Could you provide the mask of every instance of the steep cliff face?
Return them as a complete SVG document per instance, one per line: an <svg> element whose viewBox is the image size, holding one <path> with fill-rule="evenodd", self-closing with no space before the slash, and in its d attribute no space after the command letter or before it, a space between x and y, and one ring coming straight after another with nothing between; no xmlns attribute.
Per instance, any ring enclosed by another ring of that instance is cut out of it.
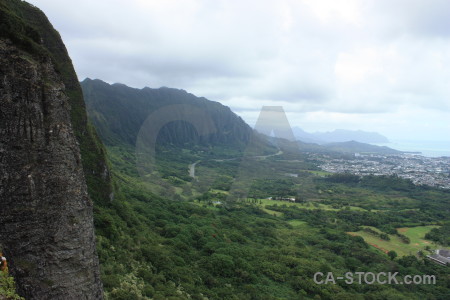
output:
<svg viewBox="0 0 450 300"><path fill-rule="evenodd" d="M0 83L0 197L1 201L0 220L1 226L0 239L22 294L31 299L101 299L101 289L98 264L95 251L95 238L93 228L92 202L88 197L78 145L74 136L70 120L68 99L65 93L65 88L51 61L36 61L30 56L19 50L8 41L0 40L0 73L2 77Z"/></svg>
<svg viewBox="0 0 450 300"><path fill-rule="evenodd" d="M2 0L0 6L0 244L9 262L11 273L15 276L20 294L29 299L102 299L102 287L99 274L99 265L96 253L93 220L93 205L89 195L96 201L108 201L112 189L102 146L96 139L94 131L88 125L80 88L63 43L41 11L25 2L13 0ZM86 178L90 183L90 189L86 185Z"/></svg>
<svg viewBox="0 0 450 300"><path fill-rule="evenodd" d="M50 57L62 79L65 86L65 92L68 97L71 108L70 113L74 133L80 145L83 166L88 188L88 192L94 203L103 204L108 204L113 194L111 179L105 157L105 150L96 133L93 126L88 121L82 91L71 61L65 46L59 34L48 20L43 12L26 2L19 0L0 0L0 36L13 41L16 46L27 52Z"/></svg>

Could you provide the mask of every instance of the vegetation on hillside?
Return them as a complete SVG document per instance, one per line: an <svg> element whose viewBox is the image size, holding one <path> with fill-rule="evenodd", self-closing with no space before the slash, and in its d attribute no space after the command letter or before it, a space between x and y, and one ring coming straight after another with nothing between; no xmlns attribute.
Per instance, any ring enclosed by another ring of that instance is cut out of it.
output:
<svg viewBox="0 0 450 300"><path fill-rule="evenodd" d="M249 172L255 174L241 188L248 188L247 197L230 201L236 186L235 181L242 169L242 159L215 159L213 155L193 149L160 147L157 153L157 168L161 172L150 181L138 174L135 167L133 147L123 144L107 147L113 166L115 180L121 192L108 206L96 206L96 224L105 290L109 299L206 299L311 299L315 298L330 299L421 299L425 298L444 299L448 296L450 271L423 258L413 251L387 254L384 250L373 247L362 239L346 232L362 230L366 226L375 226L378 233L395 234L390 230L402 227L438 224L447 217L449 196L447 192L430 188L410 186L410 182L397 178L372 177L343 179L337 175L320 178L306 157L299 154L296 162L285 160L289 153L252 161ZM313 282L314 272L332 272L340 275L356 271L389 272L399 271L402 276L409 274L437 274L437 285L418 285L405 287L392 285L349 285L339 282L335 285L318 285ZM278 196L294 196L298 202L293 204L286 201L264 199ZM188 164L198 161L195 180L188 176ZM299 174L295 178L286 174Z"/></svg>
<svg viewBox="0 0 450 300"><path fill-rule="evenodd" d="M445 246L450 246L450 223L446 222L442 226L438 228L434 228L429 232L425 235L425 238Z"/></svg>
<svg viewBox="0 0 450 300"><path fill-rule="evenodd" d="M7 272L1 271L0 272L0 299L11 300L24 300L24 298L19 296L16 291L16 284L13 277L8 274Z"/></svg>
<svg viewBox="0 0 450 300"><path fill-rule="evenodd" d="M275 153L275 147L265 143L260 158L245 152L251 129L225 107L185 93L168 89L135 91L116 85L114 90L134 92L133 98L114 99L118 94L107 90L107 99L118 100L112 106L104 103L91 104L90 111L95 129L87 122L81 90L66 50L58 34L39 10L21 1L3 0L0 4L1 17L8 21L0 29L1 36L18 42L26 50L52 59L63 77L72 105L72 121L80 146L89 192L94 203L97 244L106 299L419 299L448 299L450 292L450 269L433 263L416 253L387 253L370 245L361 237L349 235L371 225L377 233L391 235L399 228L438 225L440 229L432 229L426 237L443 245L447 244L450 195L448 191L414 185L409 181L394 177L334 175L328 177L320 172L307 155L296 152L294 144L280 146L284 152L278 156L263 157ZM142 122L151 110L146 110L152 99L141 101L143 96L150 97L155 92L174 103L191 100L208 109L215 109L221 134L203 141L188 124L175 122L164 129L156 155L156 169L151 174L140 174L136 166L136 151L134 147ZM437 285L416 285L346 284L341 280L335 284L317 285L312 278L316 272L332 272L338 277L347 272L397 272L401 275L437 275ZM188 175L188 166L198 161L195 179ZM295 198L295 205L281 200L269 200L268 198ZM96 135L96 129L107 145L106 151ZM132 105L138 105L133 112L125 111ZM106 152L111 162L111 170L105 159Z"/></svg>
<svg viewBox="0 0 450 300"><path fill-rule="evenodd" d="M130 138L137 136L138 126L128 126L132 113L109 107L112 113L97 112L94 104L90 110L90 115L96 116L100 135L107 145L108 153L113 166L113 178L119 189L114 200L106 205L97 205L95 213L99 252L106 295L111 299L337 299L420 299L424 298L445 299L449 293L449 270L432 263L413 251L385 251L367 244L363 238L349 234L372 225L379 239L382 235L396 241L402 235L396 228L437 225L449 218L448 205L450 198L448 192L431 188L416 186L409 181L397 177L357 176L346 174L329 175L319 171L314 161L305 153L300 153L293 142L281 141L277 145L283 150L277 155L254 155L255 145L249 145L246 152L235 145L227 146L220 143L168 143L160 138L156 153L156 166L150 174L139 173L136 166L136 149ZM437 286L417 285L408 287L392 285L349 285L339 282L335 285L318 285L313 282L314 272L332 272L338 276L355 271L388 272L399 271L402 276L409 274L437 274ZM166 127L168 137L183 135L184 128ZM191 177L188 167L195 163L195 178ZM144 107L146 102L141 99L138 104ZM289 197L295 199L296 203L288 202ZM113 127L106 125L119 120Z"/></svg>

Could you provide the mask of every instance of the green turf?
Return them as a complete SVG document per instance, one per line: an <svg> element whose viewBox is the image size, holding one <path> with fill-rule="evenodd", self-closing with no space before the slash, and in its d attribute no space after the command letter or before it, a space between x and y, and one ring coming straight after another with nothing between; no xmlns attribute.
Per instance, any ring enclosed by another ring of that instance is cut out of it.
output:
<svg viewBox="0 0 450 300"><path fill-rule="evenodd" d="M294 203L296 202L283 201L266 199L259 199L257 200L260 205L264 207L268 205L278 205L295 206L299 208L306 209L319 209L333 211L337 211L341 209L338 209L334 208L330 205L316 202ZM349 206L350 211L351 210L356 210L363 211L364 209L359 207L353 206Z"/></svg>
<svg viewBox="0 0 450 300"><path fill-rule="evenodd" d="M429 246L433 249L439 246L430 241L424 240L424 235L432 229L438 227L434 225L430 225L426 226L397 228L398 232L409 237L411 242L408 244L403 243L398 236L394 235L389 235L390 241L383 240L376 236L364 231L350 232L349 234L363 237L366 242L372 246L384 252L394 250L399 256L412 255L416 255L418 251L424 251L426 246ZM377 228L373 227L369 227L376 231L380 232Z"/></svg>
<svg viewBox="0 0 450 300"><path fill-rule="evenodd" d="M287 222L294 227L299 227L304 225L307 224L305 221L295 220L291 220Z"/></svg>
<svg viewBox="0 0 450 300"><path fill-rule="evenodd" d="M273 215L279 217L283 215L283 213L276 211L265 208L262 208L262 210L271 215Z"/></svg>

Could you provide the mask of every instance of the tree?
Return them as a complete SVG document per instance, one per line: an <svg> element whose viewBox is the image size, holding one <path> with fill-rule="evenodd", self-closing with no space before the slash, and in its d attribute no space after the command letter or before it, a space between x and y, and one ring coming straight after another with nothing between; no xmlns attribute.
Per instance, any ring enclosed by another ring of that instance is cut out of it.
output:
<svg viewBox="0 0 450 300"><path fill-rule="evenodd" d="M387 253L387 254L391 259L392 260L393 260L398 256L396 252L392 250Z"/></svg>

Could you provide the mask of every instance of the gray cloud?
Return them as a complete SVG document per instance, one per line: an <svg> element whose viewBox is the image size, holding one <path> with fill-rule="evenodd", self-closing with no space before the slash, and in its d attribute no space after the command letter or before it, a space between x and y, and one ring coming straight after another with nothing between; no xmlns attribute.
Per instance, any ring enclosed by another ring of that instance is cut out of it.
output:
<svg viewBox="0 0 450 300"><path fill-rule="evenodd" d="M41 8L60 32L72 57L79 77L99 78L109 82L119 82L136 87L154 87L165 86L179 88L229 105L249 121L255 118L261 105L282 105L295 116L295 125L302 126L302 121L319 126L318 122L309 122L310 118L318 115L336 129L343 126L362 128L361 119L372 120L371 130L384 130L389 123L399 135L409 135L408 126L399 126L398 119L413 120L427 115L430 128L441 136L447 135L442 122L433 123L433 119L445 120L442 114L450 115L449 98L450 66L450 19L446 16L450 8L450 2L445 0L372 0L368 1L284 0L213 1L205 0L136 0L130 1L108 0L89 1L47 0L29 1ZM382 123L375 115L383 116Z"/></svg>
<svg viewBox="0 0 450 300"><path fill-rule="evenodd" d="M370 21L372 27L381 29L387 33L398 35L414 35L419 38L434 38L439 37L446 38L450 37L450 19L447 14L450 10L450 2L446 0L432 0L428 1L416 0L395 0L388 3L382 2L381 6L376 0L371 2L366 7L366 14L371 16ZM378 24L381 19L384 24Z"/></svg>

